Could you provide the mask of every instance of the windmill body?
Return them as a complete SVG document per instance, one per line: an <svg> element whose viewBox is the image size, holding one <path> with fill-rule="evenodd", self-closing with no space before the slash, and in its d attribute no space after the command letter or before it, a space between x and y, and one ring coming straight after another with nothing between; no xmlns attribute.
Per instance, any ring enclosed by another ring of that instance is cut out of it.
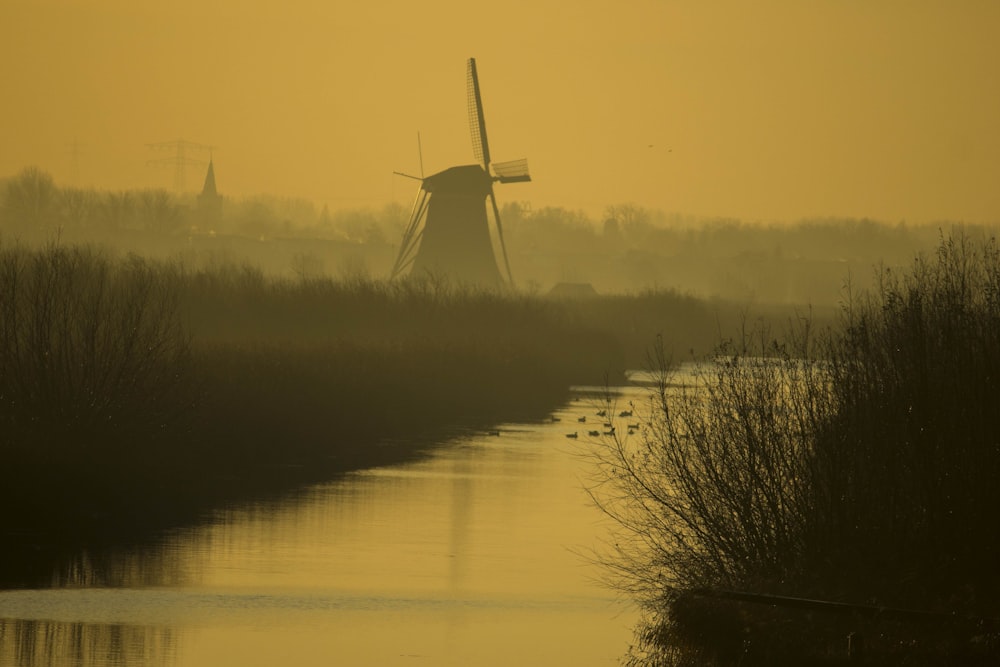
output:
<svg viewBox="0 0 1000 667"><path fill-rule="evenodd" d="M486 205L492 183L490 178L478 164L450 168L425 178L420 188L429 195L420 248L413 261L412 272L450 276L464 283L486 286L499 286L503 281L496 261L490 236Z"/></svg>
<svg viewBox="0 0 1000 667"><path fill-rule="evenodd" d="M469 59L468 66L469 114L475 155L481 164L455 166L427 177L423 177L392 273L393 278L405 273L442 275L464 284L493 287L512 282L493 185L497 181L502 183L530 181L526 160L493 164L491 168L475 59ZM492 243L489 220L491 208L506 272L506 278L501 274Z"/></svg>

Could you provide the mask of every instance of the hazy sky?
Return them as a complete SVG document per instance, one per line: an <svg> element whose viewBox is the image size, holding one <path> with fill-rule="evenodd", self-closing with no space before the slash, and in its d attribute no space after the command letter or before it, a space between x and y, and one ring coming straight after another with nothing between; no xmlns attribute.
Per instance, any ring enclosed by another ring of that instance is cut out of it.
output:
<svg viewBox="0 0 1000 667"><path fill-rule="evenodd" d="M505 2L284 0L1 0L0 5L0 177L37 164L60 182L109 189L174 186L174 169L148 163L174 154L154 151L147 144L180 139L213 146L219 190L236 197L258 193L302 197L336 208L411 201L416 185L391 171L420 172L416 136L420 132L425 173L473 161L466 111L465 69L468 56L477 58L493 159L528 158L534 182L499 186L498 198L598 212L610 204L631 203L694 216L733 216L748 220L789 220L817 216L867 216L889 221L957 220L1000 223L1000 3L993 0L653 0L599 1L509 0ZM186 174L188 189L200 188L205 169L193 166Z"/></svg>

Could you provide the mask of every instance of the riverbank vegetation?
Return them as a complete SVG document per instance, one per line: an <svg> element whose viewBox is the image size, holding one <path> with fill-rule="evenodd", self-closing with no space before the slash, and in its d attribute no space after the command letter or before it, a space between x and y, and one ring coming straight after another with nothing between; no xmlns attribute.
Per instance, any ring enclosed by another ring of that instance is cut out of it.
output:
<svg viewBox="0 0 1000 667"><path fill-rule="evenodd" d="M837 664L848 661L884 665L996 664L1000 656L1000 579L996 570L1000 549L996 526L1000 497L1000 414L1000 251L994 239L980 241L957 235L942 239L935 255L918 257L907 272L882 270L876 290L851 295L837 324L820 332L801 325L785 335L762 325L725 344L690 376L672 370L665 352L656 358L660 381L643 415L644 428L636 436L612 438L599 449L602 477L593 495L621 528L606 559L617 584L641 600L646 615L632 659L634 664L670 665Z"/></svg>
<svg viewBox="0 0 1000 667"><path fill-rule="evenodd" d="M36 549L46 540L56 540L50 548L69 552L81 545L127 541L175 525L195 521L218 505L287 490L352 469L417 457L425 443L464 429L486 429L501 421L540 419L567 397L570 385L614 382L638 362L642 341L663 330L685 348L700 349L739 309L731 304L705 302L667 290L584 300L554 300L526 293L471 290L430 276L391 283L357 275L335 278L310 275L279 279L248 263L149 259L103 247L54 241L37 245L7 243L0 246L0 444L0 497L15 510L6 520L7 572L22 572L27 565L9 563L18 554L44 567Z"/></svg>
<svg viewBox="0 0 1000 667"><path fill-rule="evenodd" d="M34 549L51 539L58 547L133 539L179 523L195 521L214 506L283 491L351 469L417 457L425 442L464 430L484 429L506 419L540 419L567 397L571 384L598 382L623 370L619 345L604 333L577 329L558 307L534 298L465 289L432 280L398 282L268 279L254 267L227 265L192 269L182 264L116 256L94 247L50 244L41 248L0 245L0 494L9 511L3 524L8 559L16 545Z"/></svg>

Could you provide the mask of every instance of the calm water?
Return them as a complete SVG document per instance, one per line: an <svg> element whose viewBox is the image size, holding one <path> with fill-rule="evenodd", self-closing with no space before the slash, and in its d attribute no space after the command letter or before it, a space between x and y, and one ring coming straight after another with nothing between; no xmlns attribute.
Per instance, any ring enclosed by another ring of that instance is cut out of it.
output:
<svg viewBox="0 0 1000 667"><path fill-rule="evenodd" d="M589 466L579 453L591 446L586 431L603 427L596 402L581 396L557 411L551 423L501 425L499 436L479 433L443 444L429 459L412 464L366 471L309 489L287 501L221 511L211 525L172 534L159 546L121 554L113 566L117 587L91 585L100 579L82 559L73 586L53 589L0 592L0 664L214 667L221 665L612 665L627 651L636 611L597 581L602 571L582 554L599 545L609 526L584 492Z"/></svg>

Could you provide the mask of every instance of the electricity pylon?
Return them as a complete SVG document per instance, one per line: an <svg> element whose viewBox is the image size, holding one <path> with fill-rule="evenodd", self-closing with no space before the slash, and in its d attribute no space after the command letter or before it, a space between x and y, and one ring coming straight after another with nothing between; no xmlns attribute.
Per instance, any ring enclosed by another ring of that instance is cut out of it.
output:
<svg viewBox="0 0 1000 667"><path fill-rule="evenodd" d="M211 151L215 147L178 139L171 141L147 144L148 148L155 150L170 150L174 152L174 156L150 160L146 164L163 165L174 165L174 188L177 193L183 193L186 188L186 167L190 165L205 165L206 161L187 156L189 151Z"/></svg>

